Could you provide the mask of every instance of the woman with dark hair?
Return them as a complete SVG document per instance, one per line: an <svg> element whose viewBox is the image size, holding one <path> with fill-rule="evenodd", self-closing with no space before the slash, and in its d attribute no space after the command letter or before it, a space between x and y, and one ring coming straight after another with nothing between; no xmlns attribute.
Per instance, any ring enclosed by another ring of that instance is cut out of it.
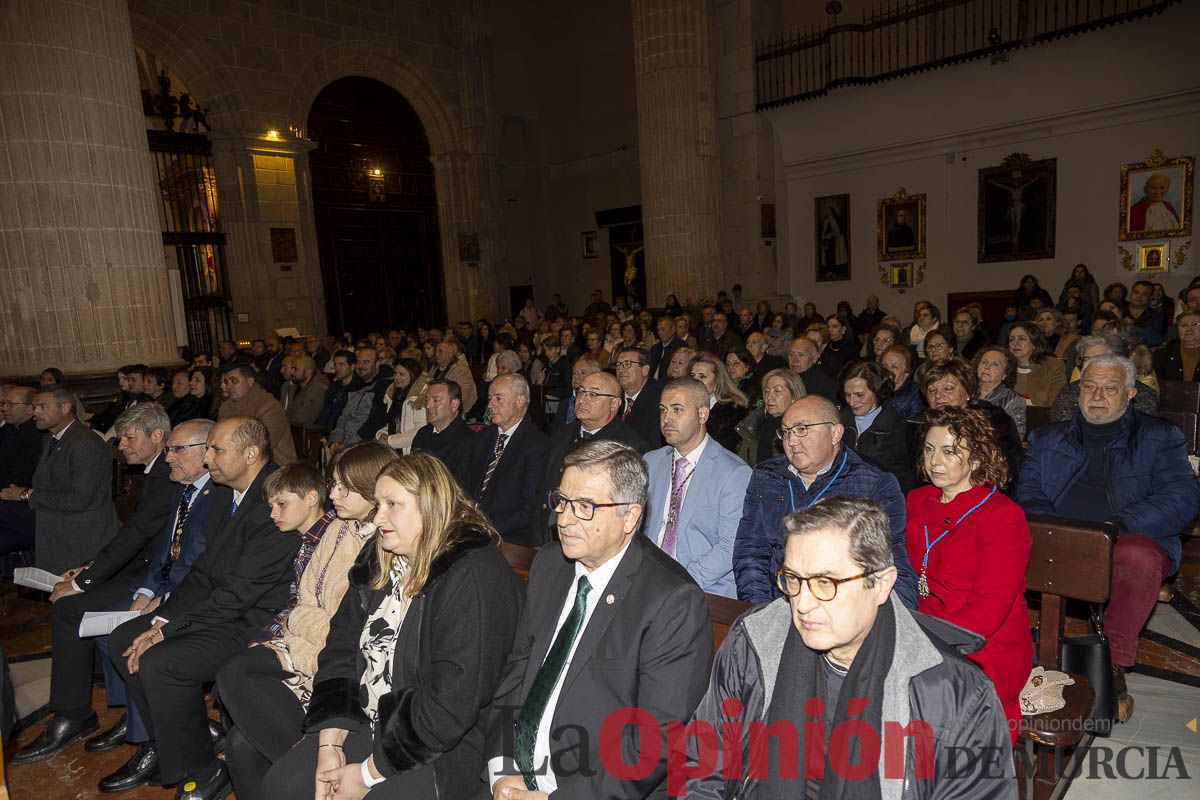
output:
<svg viewBox="0 0 1200 800"><path fill-rule="evenodd" d="M1165 318L1167 326L1173 325L1175 316L1175 302L1166 294L1165 286L1161 283L1154 283L1150 304L1150 309L1160 310Z"/></svg>
<svg viewBox="0 0 1200 800"><path fill-rule="evenodd" d="M931 304L927 303L922 303L916 312L915 321L908 330L907 341L900 343L907 344L916 350L918 357L923 359L925 355L924 348L924 339L928 334L942 325L940 310Z"/></svg>
<svg viewBox="0 0 1200 800"><path fill-rule="evenodd" d="M1128 289L1122 282L1115 282L1106 286L1103 292L1101 300L1102 303L1106 301L1115 305L1122 316L1128 312Z"/></svg>
<svg viewBox="0 0 1200 800"><path fill-rule="evenodd" d="M874 362L860 361L848 365L838 378L844 403L840 413L841 423L845 429L843 443L896 477L903 491L908 492L917 485L913 463L907 447L905 421L891 404L893 389L892 376L886 369Z"/></svg>
<svg viewBox="0 0 1200 800"><path fill-rule="evenodd" d="M802 379L788 368L779 368L767 372L762 381L763 404L749 413L736 428L741 441L736 452L751 466L781 453L782 449L779 434L783 414L794 401L805 396L806 392Z"/></svg>
<svg viewBox="0 0 1200 800"><path fill-rule="evenodd" d="M429 375L415 359L404 357L396 365L392 382L383 393L381 402L372 412L372 419L368 421L377 427L376 438L403 455L409 452L417 431L426 424L425 393Z"/></svg>
<svg viewBox="0 0 1200 800"><path fill-rule="evenodd" d="M1011 304L1019 309L1033 306L1035 299L1039 300L1043 309L1053 306L1053 301L1048 292L1040 286L1037 277L1031 274L1026 274L1022 279L1020 284L1015 291Z"/></svg>
<svg viewBox="0 0 1200 800"><path fill-rule="evenodd" d="M1054 308L1041 310L1034 321L1041 330L1046 341L1047 350L1057 358L1063 361L1065 373L1069 375L1074 367L1074 347L1080 336L1069 329L1066 319L1062 312Z"/></svg>
<svg viewBox="0 0 1200 800"><path fill-rule="evenodd" d="M217 412L220 405L214 370L210 367L194 367L190 373L190 394L195 400L194 404L196 416L191 418L200 418L217 419Z"/></svg>
<svg viewBox="0 0 1200 800"><path fill-rule="evenodd" d="M481 318L477 325L474 346L470 352L465 353L470 363L474 365L485 365L494 351L494 343L496 336L494 328L487 319ZM464 342L464 348L469 344Z"/></svg>
<svg viewBox="0 0 1200 800"><path fill-rule="evenodd" d="M858 344L851 326L845 317L840 314L828 316L826 322L828 333L828 340L821 358L822 367L826 366L834 379L847 364L858 358Z"/></svg>
<svg viewBox="0 0 1200 800"><path fill-rule="evenodd" d="M624 348L639 347L642 339L642 332L640 324L636 321L631 319L621 324L621 334L622 338L619 347Z"/></svg>
<svg viewBox="0 0 1200 800"><path fill-rule="evenodd" d="M1008 350L997 345L991 345L982 349L971 364L978 379L977 397L1001 408L1011 417L1022 439L1026 437L1026 400L1015 392L1012 387L1015 382L1017 373L1017 363L1015 357Z"/></svg>
<svg viewBox="0 0 1200 800"><path fill-rule="evenodd" d="M748 407L753 408L759 405L761 398L761 376L755 373L755 363L750 353L744 348L739 347L730 350L725 359L726 367L737 389L746 395Z"/></svg>
<svg viewBox="0 0 1200 800"><path fill-rule="evenodd" d="M1027 398L1030 405L1049 408L1066 381L1066 376L1063 362L1052 355L1048 349L1040 328L1035 323L1020 321L1011 326L1009 335L1008 348L1017 360L1017 376L1013 389L1020 395Z"/></svg>
<svg viewBox="0 0 1200 800"><path fill-rule="evenodd" d="M749 332L765 332L770 326L773 315L770 304L767 300L758 301L756 314L754 315L751 330L744 332L747 336Z"/></svg>
<svg viewBox="0 0 1200 800"><path fill-rule="evenodd" d="M981 321L976 315L971 308L964 307L956 312L952 320L953 340L955 354L967 360L973 358L980 349L988 344L988 336L982 328Z"/></svg>
<svg viewBox="0 0 1200 800"><path fill-rule="evenodd" d="M898 328L888 324L882 323L875 327L865 351L867 360L872 360L879 363L882 355L886 350L900 342L901 334Z"/></svg>
<svg viewBox="0 0 1200 800"><path fill-rule="evenodd" d="M1068 297L1072 288L1078 288L1080 316L1085 319L1089 318L1099 307L1099 289L1096 281L1085 264L1079 263L1073 268L1071 276L1064 284L1060 294L1057 306L1061 311L1069 307Z"/></svg>
<svg viewBox="0 0 1200 800"><path fill-rule="evenodd" d="M748 398L735 384L725 365L718 356L708 353L698 353L693 359L689 368L689 376L702 383L709 392L710 402L710 411L706 426L707 433L716 441L731 452L736 452L739 440L736 427L747 415Z"/></svg>
<svg viewBox="0 0 1200 800"><path fill-rule="evenodd" d="M924 350L925 358L917 368L915 377L918 383L930 366L947 362L956 355L955 346L956 338L952 329L944 325L939 326L927 332L924 341Z"/></svg>
<svg viewBox="0 0 1200 800"><path fill-rule="evenodd" d="M319 660L308 711L302 726L306 735L270 769L264 782L274 798L349 796L424 800L469 798L477 794L484 763L484 726L511 647L523 601L523 587L499 549L500 536L437 458L417 452L386 465L375 482L377 535L362 550L349 572L349 587L333 619Z"/></svg>
<svg viewBox="0 0 1200 800"><path fill-rule="evenodd" d="M58 385L62 385L66 383L64 374L61 370L55 367L51 367L42 371L40 376L39 387L42 388Z"/></svg>
<svg viewBox="0 0 1200 800"><path fill-rule="evenodd" d="M772 315L770 325L763 333L768 345L767 354L786 358L787 351L793 339L792 329L787 326L787 316L777 312Z"/></svg>
<svg viewBox="0 0 1200 800"><path fill-rule="evenodd" d="M668 294L664 306L664 315L672 317L672 318L683 315L684 310L679 303L675 294Z"/></svg>
<svg viewBox="0 0 1200 800"><path fill-rule="evenodd" d="M501 353L513 349L515 342L515 337L506 332L501 332L494 338L490 354L488 355L484 372L484 381L489 382L495 378L497 373L496 362L497 356Z"/></svg>
<svg viewBox="0 0 1200 800"><path fill-rule="evenodd" d="M349 569L376 529L371 520L375 513L375 476L398 456L379 442L359 442L337 453L331 469L332 481L328 493L333 509L306 531L296 529L308 549L308 559L293 587L293 601L289 610L282 614L258 643L226 662L217 675L218 693L227 725L226 760L239 800L251 800L277 796L262 784L270 765L284 756L302 736L301 725L313 688L313 678L331 621L347 590ZM263 485L263 494L272 509L272 519L281 527L294 519L312 492L320 509L326 496L323 477L309 464L298 461L273 473Z"/></svg>
<svg viewBox="0 0 1200 800"><path fill-rule="evenodd" d="M1028 677L1033 655L1024 592L1031 540L1023 510L1001 492L1009 479L1007 464L986 414L978 411L949 407L926 412L920 463L921 474L932 484L909 492L906 505L906 545L914 566L918 569L918 611L953 623L985 637L984 647L969 656L991 680L1007 717L1014 744L1022 715L1018 697Z"/></svg>

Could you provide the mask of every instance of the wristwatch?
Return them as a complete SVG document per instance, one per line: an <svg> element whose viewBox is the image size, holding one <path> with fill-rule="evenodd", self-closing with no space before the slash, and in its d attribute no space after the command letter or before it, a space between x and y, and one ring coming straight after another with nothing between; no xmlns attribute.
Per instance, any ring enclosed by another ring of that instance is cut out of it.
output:
<svg viewBox="0 0 1200 800"><path fill-rule="evenodd" d="M32 493L32 488L25 488L21 493L18 498L22 501L28 501Z"/></svg>

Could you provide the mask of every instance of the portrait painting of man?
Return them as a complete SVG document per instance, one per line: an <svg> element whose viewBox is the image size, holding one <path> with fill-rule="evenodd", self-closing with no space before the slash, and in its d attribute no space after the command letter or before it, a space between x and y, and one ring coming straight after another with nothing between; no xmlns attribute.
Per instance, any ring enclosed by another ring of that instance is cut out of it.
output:
<svg viewBox="0 0 1200 800"><path fill-rule="evenodd" d="M878 200L878 221L877 225L878 255L880 260L895 258L923 258L925 254L925 195L908 195L902 187L892 198Z"/></svg>
<svg viewBox="0 0 1200 800"><path fill-rule="evenodd" d="M1193 175L1193 157L1186 157L1167 160L1160 151L1154 151L1145 163L1122 165L1121 192L1121 225L1120 236L1121 240L1183 236L1191 233L1191 203Z"/></svg>

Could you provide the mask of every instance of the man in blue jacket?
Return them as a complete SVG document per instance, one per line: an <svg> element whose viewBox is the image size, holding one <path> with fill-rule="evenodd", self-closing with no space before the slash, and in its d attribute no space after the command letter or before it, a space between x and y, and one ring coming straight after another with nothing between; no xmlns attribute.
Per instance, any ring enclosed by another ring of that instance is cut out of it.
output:
<svg viewBox="0 0 1200 800"><path fill-rule="evenodd" d="M809 395L794 402L783 414L780 435L785 453L757 464L748 486L733 553L734 572L739 600L755 603L768 602L782 596L774 578L783 561L782 519L789 513L811 506L823 497L846 496L876 500L885 510L889 518L894 559L898 574L894 592L907 608L917 607L917 579L907 555L905 543L905 500L897 479L842 445L843 430L835 404L820 396Z"/></svg>
<svg viewBox="0 0 1200 800"><path fill-rule="evenodd" d="M1114 667L1120 721L1126 721L1134 703L1126 691L1124 669L1135 664L1139 633L1153 610L1162 581L1177 570L1181 559L1181 533L1200 512L1200 487L1189 464L1183 434L1166 420L1144 414L1130 406L1135 393L1136 368L1128 358L1106 355L1088 359L1081 377L1079 410L1071 421L1042 427L1030 433L1030 444L1021 472L1016 499L1029 515L1044 514L1096 522L1113 521L1123 529L1113 553L1111 597L1103 619Z"/></svg>

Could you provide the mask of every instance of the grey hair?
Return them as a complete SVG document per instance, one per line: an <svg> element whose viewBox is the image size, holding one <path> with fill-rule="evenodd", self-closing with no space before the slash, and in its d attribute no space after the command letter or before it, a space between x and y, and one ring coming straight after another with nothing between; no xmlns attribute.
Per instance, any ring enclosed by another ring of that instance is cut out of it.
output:
<svg viewBox="0 0 1200 800"><path fill-rule="evenodd" d="M669 380L662 388L662 392L673 391L681 391L686 393L698 408L707 408L709 401L709 393L706 387L699 380L689 377L680 377Z"/></svg>
<svg viewBox="0 0 1200 800"><path fill-rule="evenodd" d="M564 458L564 469L574 467L589 471L603 470L609 479L613 502L624 504L639 504L645 507L649 480L646 464L636 450L622 443L611 440L593 440L577 448Z"/></svg>
<svg viewBox="0 0 1200 800"><path fill-rule="evenodd" d="M84 407L81 401L75 392L64 384L55 384L50 386L42 387L37 390L36 394L45 394L51 396L55 404L64 405L69 405L72 415L78 417L81 411Z"/></svg>
<svg viewBox="0 0 1200 800"><path fill-rule="evenodd" d="M213 420L205 418L197 418L181 422L173 431L177 433L188 428L194 427L200 438L206 441L212 429L217 424Z"/></svg>
<svg viewBox="0 0 1200 800"><path fill-rule="evenodd" d="M882 506L874 500L856 497L834 496L826 498L811 506L786 515L782 522L785 535L805 535L821 531L834 530L848 535L851 559L864 571L875 573L894 565L889 518ZM863 580L867 586L873 586L876 578L872 575Z"/></svg>
<svg viewBox="0 0 1200 800"><path fill-rule="evenodd" d="M497 355L496 360L497 371L503 364L511 371L503 374L515 374L519 372L522 367L519 355L512 350L505 350Z"/></svg>
<svg viewBox="0 0 1200 800"><path fill-rule="evenodd" d="M165 410L157 402L141 402L130 407L121 413L114 422L113 430L119 435L130 429L139 430L149 438L155 430L162 430L164 441L171 431L171 422Z"/></svg>
<svg viewBox="0 0 1200 800"><path fill-rule="evenodd" d="M515 372L497 376L496 380L503 378L509 379L510 387L514 395L523 397L528 405L530 398L530 386L528 380L520 372ZM505 351L506 353L512 351Z"/></svg>
<svg viewBox="0 0 1200 800"><path fill-rule="evenodd" d="M1082 360L1085 351L1094 347L1105 347L1111 355L1129 358L1131 351L1130 343L1128 339L1118 334L1108 334L1080 337L1075 346L1077 357Z"/></svg>
<svg viewBox="0 0 1200 800"><path fill-rule="evenodd" d="M1101 368L1119 368L1123 371L1125 388L1129 390L1135 387L1137 375L1137 370L1132 360L1126 357L1114 355L1102 355L1088 360L1081 373L1081 382L1088 369Z"/></svg>

